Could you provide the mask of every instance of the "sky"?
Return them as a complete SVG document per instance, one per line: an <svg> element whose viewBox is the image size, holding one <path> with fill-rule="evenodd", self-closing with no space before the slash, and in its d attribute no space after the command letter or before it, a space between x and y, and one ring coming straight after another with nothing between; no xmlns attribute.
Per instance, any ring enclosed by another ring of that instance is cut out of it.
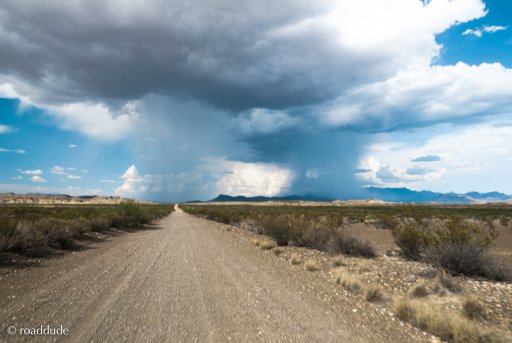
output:
<svg viewBox="0 0 512 343"><path fill-rule="evenodd" d="M499 191L512 195L512 2L505 0L330 0L309 1L161 0L76 0L26 1L4 0L0 5L0 192L86 194L110 195L158 201L206 200L221 194L256 196L307 194L342 199L362 197L364 186L399 187L442 192Z"/></svg>

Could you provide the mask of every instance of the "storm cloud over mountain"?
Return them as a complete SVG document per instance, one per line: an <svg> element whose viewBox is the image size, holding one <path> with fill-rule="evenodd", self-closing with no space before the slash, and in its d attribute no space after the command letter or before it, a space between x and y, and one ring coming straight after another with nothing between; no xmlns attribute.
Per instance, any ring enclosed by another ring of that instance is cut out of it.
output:
<svg viewBox="0 0 512 343"><path fill-rule="evenodd" d="M137 151L133 168L125 172L118 193L160 199L209 198L218 193L249 195L316 194L332 197L357 195L358 188L369 183L381 186L388 182L393 185L442 177L445 166L436 167L434 158L428 167L410 163L417 156L444 155L442 151L423 150L405 158L409 166L390 166L368 154L368 148L383 138L379 133L464 121L474 122L487 117L509 114L512 109L512 70L498 63L434 65L442 50L435 36L461 23L484 17L487 13L485 4L479 0L378 0L264 1L252 2L228 0L189 1L138 0L130 1L3 1L0 7L0 97L20 99L21 107L39 107L56 126L104 142L137 141Z"/></svg>

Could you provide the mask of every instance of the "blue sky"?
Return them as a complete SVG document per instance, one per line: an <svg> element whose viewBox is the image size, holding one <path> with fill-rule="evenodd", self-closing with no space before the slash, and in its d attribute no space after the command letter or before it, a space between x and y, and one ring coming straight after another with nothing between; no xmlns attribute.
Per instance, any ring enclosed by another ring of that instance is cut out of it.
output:
<svg viewBox="0 0 512 343"><path fill-rule="evenodd" d="M169 201L213 198L218 193L249 195L313 194L343 198L360 197L362 186L403 187L444 192L501 191L512 195L512 73L512 2L501 0L327 0L310 3L285 2L230 3L220 0L188 6L179 1L56 1L49 4L30 0L25 2L5 1L0 6L0 186L0 192L30 192L111 195Z"/></svg>

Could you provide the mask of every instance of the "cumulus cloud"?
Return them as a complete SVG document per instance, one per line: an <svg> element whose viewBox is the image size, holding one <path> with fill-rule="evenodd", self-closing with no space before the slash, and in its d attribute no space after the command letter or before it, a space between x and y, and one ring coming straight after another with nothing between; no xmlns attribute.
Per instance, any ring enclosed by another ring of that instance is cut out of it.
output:
<svg viewBox="0 0 512 343"><path fill-rule="evenodd" d="M73 149L78 147L77 146L76 144L69 144L68 147L69 148Z"/></svg>
<svg viewBox="0 0 512 343"><path fill-rule="evenodd" d="M81 176L75 175L67 175L67 179L74 180L81 180L82 178Z"/></svg>
<svg viewBox="0 0 512 343"><path fill-rule="evenodd" d="M140 175L135 165L131 165L125 172L121 177L123 183L120 187L116 189L116 194L124 195L128 194L139 193L144 192L147 188L143 184L143 179Z"/></svg>
<svg viewBox="0 0 512 343"><path fill-rule="evenodd" d="M33 175L35 176L32 176L31 180L32 182L41 183L47 182L47 180L42 177L38 175Z"/></svg>
<svg viewBox="0 0 512 343"><path fill-rule="evenodd" d="M197 172L180 173L172 174L145 174L141 175L135 165L131 165L120 178L123 184L115 189L115 194L122 196L139 197L149 197L153 199L159 199L169 201L169 199L179 199L183 197L185 191L188 197L196 195L200 195L204 198L205 194L212 197L214 193L204 178L208 176Z"/></svg>
<svg viewBox="0 0 512 343"><path fill-rule="evenodd" d="M256 196L256 195L273 196L281 194L288 190L294 177L292 171L278 166L268 164L246 163L235 161L222 161L221 165L227 172L217 183L217 188L219 193L233 195Z"/></svg>

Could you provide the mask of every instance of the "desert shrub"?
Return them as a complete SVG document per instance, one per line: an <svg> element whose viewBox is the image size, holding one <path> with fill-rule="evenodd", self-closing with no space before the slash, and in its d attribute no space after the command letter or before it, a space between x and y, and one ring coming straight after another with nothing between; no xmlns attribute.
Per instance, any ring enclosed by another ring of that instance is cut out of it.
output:
<svg viewBox="0 0 512 343"><path fill-rule="evenodd" d="M501 216L499 219L499 222L502 227L508 227L510 224L510 217L505 216Z"/></svg>
<svg viewBox="0 0 512 343"><path fill-rule="evenodd" d="M485 308L483 304L479 299L472 297L468 297L468 298L464 300L463 307L463 313L467 318L475 320L478 319L484 319L486 316Z"/></svg>
<svg viewBox="0 0 512 343"><path fill-rule="evenodd" d="M473 242L467 243L456 243L437 246L430 249L429 256L430 260L438 266L445 269L454 274L473 276L480 276L499 281L503 281L508 278L506 267L502 265L491 256L485 247Z"/></svg>
<svg viewBox="0 0 512 343"><path fill-rule="evenodd" d="M381 229L390 230L394 229L397 224L397 219L390 215L383 214L378 216L375 222L375 226L377 229Z"/></svg>
<svg viewBox="0 0 512 343"><path fill-rule="evenodd" d="M330 249L332 253L342 253L348 255L356 256L360 256L368 258L372 258L377 256L376 252L373 246L367 241L362 241L346 233L342 230L338 230L333 233L332 239L330 243Z"/></svg>
<svg viewBox="0 0 512 343"><path fill-rule="evenodd" d="M13 244L15 244L17 234L16 229L16 221L12 218L4 217L0 217L0 251L8 250L8 249L12 248Z"/></svg>
<svg viewBox="0 0 512 343"><path fill-rule="evenodd" d="M258 223L262 228L263 233L271 237L275 240L278 245L287 245L291 238L291 227L286 217L284 216L275 216L277 217L269 216L265 216L259 219Z"/></svg>
<svg viewBox="0 0 512 343"><path fill-rule="evenodd" d="M409 293L411 297L417 298L424 297L428 296L429 294L428 288L425 285L421 284L419 285L417 285L412 288Z"/></svg>
<svg viewBox="0 0 512 343"><path fill-rule="evenodd" d="M365 295L365 299L369 302L379 302L384 300L384 293L380 287L378 286L371 285L366 288Z"/></svg>
<svg viewBox="0 0 512 343"><path fill-rule="evenodd" d="M273 251L276 256L280 256L283 252L283 249L281 248L275 248Z"/></svg>
<svg viewBox="0 0 512 343"><path fill-rule="evenodd" d="M461 293L463 292L463 288L460 282L447 273L443 272L438 276L439 285L445 289L453 293Z"/></svg>
<svg viewBox="0 0 512 343"><path fill-rule="evenodd" d="M430 228L432 235L430 238L430 245L435 246L458 245L460 246L466 244L476 245L484 247L488 246L497 237L498 232L491 221L484 220L466 219L458 217L454 217L437 223L440 224Z"/></svg>
<svg viewBox="0 0 512 343"><path fill-rule="evenodd" d="M393 230L392 232L395 242L400 249L403 256L409 259L416 260L420 259L421 255L428 243L429 239L427 229L424 224L412 218L403 218Z"/></svg>

